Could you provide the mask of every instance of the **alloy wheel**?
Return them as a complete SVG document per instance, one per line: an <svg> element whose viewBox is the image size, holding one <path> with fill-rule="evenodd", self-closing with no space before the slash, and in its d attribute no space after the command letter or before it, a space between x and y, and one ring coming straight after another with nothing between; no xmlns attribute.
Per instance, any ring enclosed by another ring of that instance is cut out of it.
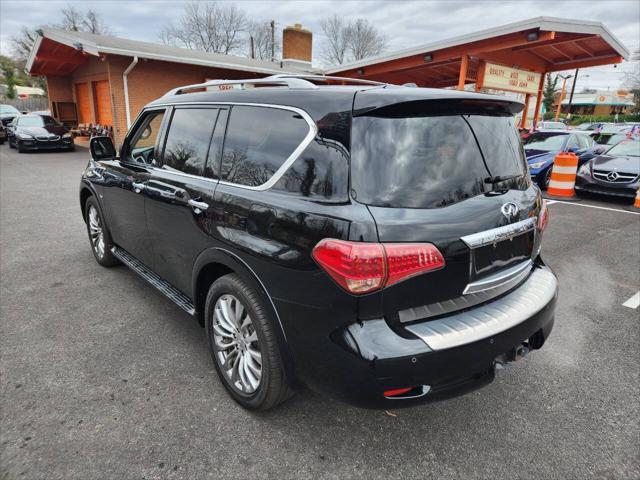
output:
<svg viewBox="0 0 640 480"><path fill-rule="evenodd" d="M98 257L103 258L105 251L105 245L104 234L99 214L96 208L92 205L89 209L89 228L91 244Z"/></svg>
<svg viewBox="0 0 640 480"><path fill-rule="evenodd" d="M240 393L246 395L252 394L259 388L262 375L262 357L257 334L248 311L236 296L229 294L223 294L216 301L213 314L213 333L215 354L220 367L227 377L231 386Z"/></svg>

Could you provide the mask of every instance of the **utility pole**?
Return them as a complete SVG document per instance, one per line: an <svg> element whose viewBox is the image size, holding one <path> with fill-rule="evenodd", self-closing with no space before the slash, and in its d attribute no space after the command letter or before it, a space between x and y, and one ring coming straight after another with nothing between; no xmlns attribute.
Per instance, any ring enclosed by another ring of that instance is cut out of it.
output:
<svg viewBox="0 0 640 480"><path fill-rule="evenodd" d="M578 75L579 71L579 68L576 68L575 72L569 100L568 109L568 117L570 120L572 113L572 104L575 88Z"/></svg>
<svg viewBox="0 0 640 480"><path fill-rule="evenodd" d="M271 61L275 63L275 22L273 19L270 23L271 31Z"/></svg>
<svg viewBox="0 0 640 480"><path fill-rule="evenodd" d="M255 59L255 52L254 41L254 37L252 36L250 36L250 57L253 59Z"/></svg>

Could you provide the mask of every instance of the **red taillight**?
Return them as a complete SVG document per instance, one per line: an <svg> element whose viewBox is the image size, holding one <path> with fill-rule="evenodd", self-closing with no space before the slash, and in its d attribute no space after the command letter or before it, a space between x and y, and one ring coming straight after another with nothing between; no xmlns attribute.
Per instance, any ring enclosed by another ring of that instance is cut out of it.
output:
<svg viewBox="0 0 640 480"><path fill-rule="evenodd" d="M317 244L312 253L313 257L319 264L338 284L351 293L362 294L380 289L416 275L443 267L445 263L443 256L435 246L427 243L413 244L403 244L354 242L332 239L324 239Z"/></svg>
<svg viewBox="0 0 640 480"><path fill-rule="evenodd" d="M538 219L538 228L541 232L542 231L547 227L549 220L549 213L546 200L543 200L542 207L541 207Z"/></svg>
<svg viewBox="0 0 640 480"><path fill-rule="evenodd" d="M366 293L381 288L386 276L386 267L384 259L384 251L382 245L377 243L366 243L350 242L332 239L324 239L317 244L312 253L313 257L320 265L335 281L349 292L359 294Z"/></svg>
<svg viewBox="0 0 640 480"><path fill-rule="evenodd" d="M439 250L433 245L428 243L420 244L388 244L383 244L383 246L387 257L388 275L385 286L391 285L405 279L422 273L440 268L444 266L445 262L443 257Z"/></svg>

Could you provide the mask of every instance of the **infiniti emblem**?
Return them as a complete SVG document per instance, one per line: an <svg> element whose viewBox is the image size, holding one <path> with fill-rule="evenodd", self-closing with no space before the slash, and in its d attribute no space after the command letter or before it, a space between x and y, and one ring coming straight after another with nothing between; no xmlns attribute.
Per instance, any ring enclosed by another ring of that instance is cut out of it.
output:
<svg viewBox="0 0 640 480"><path fill-rule="evenodd" d="M502 214L509 220L514 220L517 216L519 211L518 206L514 203L510 202L502 205L501 210Z"/></svg>
<svg viewBox="0 0 640 480"><path fill-rule="evenodd" d="M610 181L614 181L618 179L619 177L618 173L614 171L607 173L607 179Z"/></svg>

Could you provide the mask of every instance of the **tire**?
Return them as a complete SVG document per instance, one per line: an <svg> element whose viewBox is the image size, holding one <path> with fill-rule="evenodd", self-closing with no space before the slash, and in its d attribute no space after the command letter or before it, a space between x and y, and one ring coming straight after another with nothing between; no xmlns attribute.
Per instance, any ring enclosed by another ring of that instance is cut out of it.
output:
<svg viewBox="0 0 640 480"><path fill-rule="evenodd" d="M10 139L8 139L8 143L9 147L13 149L14 147L15 149L15 146Z"/></svg>
<svg viewBox="0 0 640 480"><path fill-rule="evenodd" d="M234 400L246 409L253 410L268 410L288 399L293 393L287 381L279 349L275 331L275 320L266 305L262 295L235 274L228 274L215 281L209 289L205 309L205 325L210 350L217 373L223 384ZM243 310L238 310L238 301Z"/></svg>
<svg viewBox="0 0 640 480"><path fill-rule="evenodd" d="M85 216L88 235L92 251L97 262L101 265L108 268L119 264L120 262L115 258L111 252L113 245L110 235L100 208L94 196L88 198L85 205Z"/></svg>
<svg viewBox="0 0 640 480"><path fill-rule="evenodd" d="M18 153L25 153L25 150L20 141L18 141L16 142L17 146L17 149Z"/></svg>

